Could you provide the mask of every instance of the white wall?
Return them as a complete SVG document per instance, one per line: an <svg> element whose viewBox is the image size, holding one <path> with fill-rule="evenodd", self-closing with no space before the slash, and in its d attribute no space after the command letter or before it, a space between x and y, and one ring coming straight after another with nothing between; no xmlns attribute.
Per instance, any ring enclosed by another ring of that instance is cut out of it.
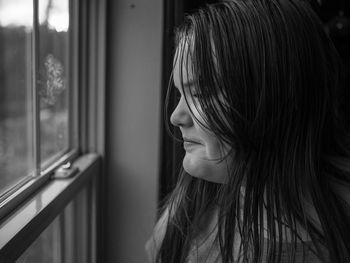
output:
<svg viewBox="0 0 350 263"><path fill-rule="evenodd" d="M160 109L162 31L162 0L136 0L131 2L124 0L110 0L108 7L108 26L107 37L108 41L107 60L107 164L107 224L106 229L107 233L106 248L108 262L127 263L147 262L144 250L144 245L152 230L156 213L156 207L160 141L159 132L161 114Z"/></svg>

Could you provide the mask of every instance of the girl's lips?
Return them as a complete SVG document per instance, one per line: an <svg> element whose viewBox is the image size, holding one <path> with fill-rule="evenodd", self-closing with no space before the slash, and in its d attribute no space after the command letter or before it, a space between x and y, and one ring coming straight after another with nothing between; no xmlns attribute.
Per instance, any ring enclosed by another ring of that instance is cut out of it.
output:
<svg viewBox="0 0 350 263"><path fill-rule="evenodd" d="M190 141L184 141L183 146L184 144L184 148L186 151L190 151L199 146L200 146L202 145L196 142Z"/></svg>
<svg viewBox="0 0 350 263"><path fill-rule="evenodd" d="M186 142L196 144L203 144L200 142L186 137L183 137L184 142Z"/></svg>

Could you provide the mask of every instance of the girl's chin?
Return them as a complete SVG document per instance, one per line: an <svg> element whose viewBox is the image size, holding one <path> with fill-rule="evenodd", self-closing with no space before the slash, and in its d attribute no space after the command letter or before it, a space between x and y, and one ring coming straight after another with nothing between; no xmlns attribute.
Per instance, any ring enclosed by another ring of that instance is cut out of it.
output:
<svg viewBox="0 0 350 263"><path fill-rule="evenodd" d="M186 172L190 175L194 177L215 183L225 183L225 182L227 178L227 166L223 167L222 165L217 163L213 161L205 160L201 160L187 154L186 154L183 160L183 167Z"/></svg>

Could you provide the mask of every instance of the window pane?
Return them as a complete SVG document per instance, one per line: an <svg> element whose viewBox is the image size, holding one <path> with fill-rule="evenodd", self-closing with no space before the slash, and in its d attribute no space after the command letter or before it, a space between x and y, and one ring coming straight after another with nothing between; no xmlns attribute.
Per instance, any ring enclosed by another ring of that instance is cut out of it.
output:
<svg viewBox="0 0 350 263"><path fill-rule="evenodd" d="M33 136L32 117L33 108L31 91L32 91L32 28L33 19L32 0L18 0L12 1L4 0L0 0L0 103L0 195L8 188L27 175L33 170L32 152L33 146Z"/></svg>
<svg viewBox="0 0 350 263"><path fill-rule="evenodd" d="M61 262L61 245L60 247L61 242L60 221L60 216L53 221L31 245L22 255L16 262L21 263L57 263Z"/></svg>
<svg viewBox="0 0 350 263"><path fill-rule="evenodd" d="M16 261L16 263L65 263L90 262L89 258L89 254L91 251L90 243L91 225L90 221L93 216L89 207L91 204L91 194L89 185L81 190L71 202L66 206L64 210L40 235L26 250Z"/></svg>
<svg viewBox="0 0 350 263"><path fill-rule="evenodd" d="M68 148L68 109L69 105L68 101L69 77L69 27L69 0L39 0L39 69L38 84L40 100L41 161L44 162L48 160Z"/></svg>

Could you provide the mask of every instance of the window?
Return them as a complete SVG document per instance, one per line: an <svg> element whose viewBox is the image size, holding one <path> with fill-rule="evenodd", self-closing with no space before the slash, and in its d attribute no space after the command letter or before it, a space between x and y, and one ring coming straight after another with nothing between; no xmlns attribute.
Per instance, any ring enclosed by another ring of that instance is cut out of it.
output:
<svg viewBox="0 0 350 263"><path fill-rule="evenodd" d="M82 236L89 234L88 207L87 200L90 193L90 188L86 187L80 191L77 195L65 208L35 240L16 261L16 263L29 262L42 263L53 262L57 263L62 262L88 262L86 250L88 250L87 237L78 242L74 242L74 238L71 233L78 232Z"/></svg>
<svg viewBox="0 0 350 263"><path fill-rule="evenodd" d="M78 1L74 0L20 0L12 1L0 0L0 171L0 262L96 262L98 256L97 245L101 233L97 229L100 212L97 208L97 202L100 202L99 187L103 187L102 180L101 158L104 154L104 126L101 122L104 107L105 21L106 13L105 0ZM78 255L72 250L73 246L84 253ZM76 242L82 238L86 240L84 246Z"/></svg>
<svg viewBox="0 0 350 263"><path fill-rule="evenodd" d="M68 125L69 111L74 110L73 107L69 107L69 95L72 89L77 88L70 84L70 77L74 78L76 76L68 76L71 69L71 62L69 58L72 53L74 44L70 37L69 0L38 0L38 15L39 24L38 29L38 41L36 53L38 60L37 85L39 101L40 121L40 161L44 163L60 153L66 152L69 147L69 129Z"/></svg>
<svg viewBox="0 0 350 263"><path fill-rule="evenodd" d="M1 185L0 193L4 193L29 176L39 176L40 171L61 156L75 147L69 144L69 137L75 133L68 125L71 111L77 111L77 105L69 105L69 99L72 89L79 88L71 84L70 79L76 77L72 73L72 60L69 59L75 44L71 38L71 25L69 19L70 9L69 0L46 0L32 1L28 0L10 1L1 0L0 5L0 36L3 41L0 51L2 55L0 73L1 96L0 121L0 181Z"/></svg>
<svg viewBox="0 0 350 263"><path fill-rule="evenodd" d="M33 59L32 55L33 15L33 11L30 5L30 1L21 0L19 4L23 6L22 12L16 12L17 8L17 2L7 1L2 0L0 3L0 36L1 40L0 47L0 83L1 87L0 92L0 163L0 192L3 193L9 188L17 183L20 179L34 170L32 154L33 144L33 129L32 114L34 106L32 99L32 67Z"/></svg>

